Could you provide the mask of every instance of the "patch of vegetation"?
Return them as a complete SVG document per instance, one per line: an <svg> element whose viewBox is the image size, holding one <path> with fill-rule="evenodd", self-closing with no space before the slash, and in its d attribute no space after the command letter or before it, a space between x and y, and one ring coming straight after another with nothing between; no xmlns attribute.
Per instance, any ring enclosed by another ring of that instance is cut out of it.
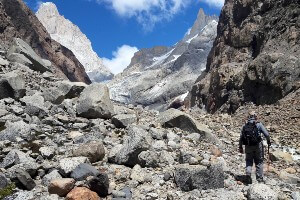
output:
<svg viewBox="0 0 300 200"><path fill-rule="evenodd" d="M8 196L13 194L16 187L14 183L13 183L11 184L10 184L4 188L2 189L0 189L0 200L1 200Z"/></svg>

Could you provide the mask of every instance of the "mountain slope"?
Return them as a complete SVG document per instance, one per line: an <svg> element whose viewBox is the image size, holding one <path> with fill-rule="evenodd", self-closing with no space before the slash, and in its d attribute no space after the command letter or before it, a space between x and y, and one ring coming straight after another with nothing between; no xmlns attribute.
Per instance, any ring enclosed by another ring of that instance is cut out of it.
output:
<svg viewBox="0 0 300 200"><path fill-rule="evenodd" d="M115 77L112 82L109 83L111 98L117 101L125 103L141 104L145 106L149 106L157 108L162 108L166 106L169 101L175 97L183 94L190 90L190 87L205 67L207 56L211 48L216 35L217 19L215 16L206 16L201 8L199 12L197 19L190 31L186 34L184 38L172 47L166 47L160 46L148 49L142 49L136 53L132 59L130 65L125 69L123 73Z"/></svg>
<svg viewBox="0 0 300 200"><path fill-rule="evenodd" d="M72 51L76 57L85 68L86 71L90 78L94 82L99 82L108 80L112 79L113 75L108 68L103 65L102 61L94 51L93 51L90 40L81 32L79 28L70 21L61 16L58 11L56 5L50 2L42 3L36 14L38 18L50 34L51 38L63 45Z"/></svg>
<svg viewBox="0 0 300 200"><path fill-rule="evenodd" d="M227 0L220 16L218 28L218 35L215 41L207 61L206 74L199 77L197 82L193 87L191 94L191 106L195 106L206 107L207 111L214 112L218 110L231 113L239 107L247 102L252 102L259 105L276 103L279 99L296 90L300 87L300 49L299 45L300 41L300 3L296 0L271 0L267 1L259 0L251 1L239 0L235 1L231 0Z"/></svg>
<svg viewBox="0 0 300 200"><path fill-rule="evenodd" d="M22 39L32 46L36 53L44 59L50 60L56 69L56 73L62 77L66 77L72 81L81 81L86 83L90 83L90 80L85 72L84 68L76 58L70 50L53 40L34 14L25 4L22 0L0 0L0 39L4 44L8 45L12 41L14 37L18 37Z"/></svg>

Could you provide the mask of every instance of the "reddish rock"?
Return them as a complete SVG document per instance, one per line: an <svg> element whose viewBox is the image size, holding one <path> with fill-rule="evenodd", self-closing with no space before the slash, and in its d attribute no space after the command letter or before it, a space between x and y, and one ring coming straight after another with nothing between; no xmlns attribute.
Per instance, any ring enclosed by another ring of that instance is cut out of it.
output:
<svg viewBox="0 0 300 200"><path fill-rule="evenodd" d="M101 200L99 196L94 192L84 187L75 187L71 192L70 191L66 197L66 200Z"/></svg>
<svg viewBox="0 0 300 200"><path fill-rule="evenodd" d="M0 3L0 39L5 43L3 44L9 45L15 37L20 38L30 45L39 56L44 59L50 60L54 66L57 75L65 78L66 76L70 81L75 81L84 82L89 84L91 82L86 73L84 68L71 51L57 42L51 39L49 34L32 11L30 10L22 0L2 0Z"/></svg>
<svg viewBox="0 0 300 200"><path fill-rule="evenodd" d="M48 192L51 194L56 194L62 197L66 196L74 187L75 183L75 180L71 178L64 178L62 179L55 179L51 181L48 187Z"/></svg>

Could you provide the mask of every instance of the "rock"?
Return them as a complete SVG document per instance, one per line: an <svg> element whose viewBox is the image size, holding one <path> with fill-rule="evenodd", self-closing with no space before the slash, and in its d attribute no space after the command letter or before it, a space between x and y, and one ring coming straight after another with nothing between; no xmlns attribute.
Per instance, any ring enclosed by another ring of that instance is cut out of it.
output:
<svg viewBox="0 0 300 200"><path fill-rule="evenodd" d="M149 131L153 139L161 140L165 138L166 137L166 133L164 129L162 129L150 128L150 129Z"/></svg>
<svg viewBox="0 0 300 200"><path fill-rule="evenodd" d="M18 150L11 150L5 157L3 161L0 165L0 168L9 168L15 165L22 163L26 163L30 164L35 163L35 160L28 155Z"/></svg>
<svg viewBox="0 0 300 200"><path fill-rule="evenodd" d="M39 151L44 158L51 159L54 157L55 153L55 149L52 147L41 147L39 150Z"/></svg>
<svg viewBox="0 0 300 200"><path fill-rule="evenodd" d="M293 200L299 200L300 198L300 192L292 192L291 197L292 195Z"/></svg>
<svg viewBox="0 0 300 200"><path fill-rule="evenodd" d="M60 104L64 101L65 97L65 94L60 90L55 87L50 87L52 88L47 88L43 90L42 96L43 96L45 101L48 101L54 104Z"/></svg>
<svg viewBox="0 0 300 200"><path fill-rule="evenodd" d="M128 129L128 137L124 140L122 149L116 154L115 159L115 163L120 164L124 164L124 165L133 167L134 165L139 163L138 156L142 151L145 151L149 149L151 145L152 141L151 135L141 127L139 126L135 126L131 125Z"/></svg>
<svg viewBox="0 0 300 200"><path fill-rule="evenodd" d="M4 188L8 185L8 181L5 175L1 173L0 174L0 190Z"/></svg>
<svg viewBox="0 0 300 200"><path fill-rule="evenodd" d="M48 192L51 194L56 194L62 197L66 196L74 187L75 183L75 180L71 178L63 178L61 179L56 179L52 180L48 186Z"/></svg>
<svg viewBox="0 0 300 200"><path fill-rule="evenodd" d="M84 163L79 165L72 171L72 172L70 176L76 180L76 181L80 181L84 180L89 176L97 176L99 173L99 171L94 167L88 164Z"/></svg>
<svg viewBox="0 0 300 200"><path fill-rule="evenodd" d="M87 183L90 189L91 190L95 192L101 197L106 197L108 195L109 187L109 179L107 174L103 172L101 172L95 177L91 177L93 178L89 179Z"/></svg>
<svg viewBox="0 0 300 200"><path fill-rule="evenodd" d="M25 82L21 75L20 76L21 73L17 70L15 70L0 76L0 99L11 97L11 98L18 99L22 98L25 94Z"/></svg>
<svg viewBox="0 0 300 200"><path fill-rule="evenodd" d="M60 179L63 177L59 174L58 170L54 170L52 171L48 174L45 175L42 179L42 185L47 186L48 186L51 181L55 179Z"/></svg>
<svg viewBox="0 0 300 200"><path fill-rule="evenodd" d="M73 151L73 155L76 156L82 156L87 157L90 161L92 163L99 161L100 161L104 158L105 154L105 150L102 142L101 142L96 141L85 144L81 145L81 146Z"/></svg>
<svg viewBox="0 0 300 200"><path fill-rule="evenodd" d="M39 94L37 93L31 96L26 96L19 100L26 105L25 110L26 113L32 116L37 116L42 117L46 115L47 111L46 106L45 108L45 103L44 98Z"/></svg>
<svg viewBox="0 0 300 200"><path fill-rule="evenodd" d="M33 50L28 44L21 39L19 38L15 38L12 45L11 46L8 51L7 54L8 58L12 53L18 53L23 55L32 62L32 65L28 66L33 70L38 71L42 73L47 71L51 71L51 70L47 68L47 67L43 61Z"/></svg>
<svg viewBox="0 0 300 200"><path fill-rule="evenodd" d="M149 167L153 168L158 167L159 159L159 155L155 151L151 151L147 150L149 151L144 151L139 154L138 156L139 164L143 167Z"/></svg>
<svg viewBox="0 0 300 200"><path fill-rule="evenodd" d="M1 57L0 58L0 65L4 66L8 66L9 64L9 62Z"/></svg>
<svg viewBox="0 0 300 200"><path fill-rule="evenodd" d="M221 145L222 144L221 142L212 132L206 125L201 124L195 120L189 115L181 111L172 108L162 113L160 113L159 117L159 121L163 127L168 128L178 127L179 128L185 131L192 133L198 133L202 135L205 138L209 140L214 143Z"/></svg>
<svg viewBox="0 0 300 200"><path fill-rule="evenodd" d="M145 175L146 173L144 169L140 167L142 166L139 165L135 165L132 170L130 176L131 179L140 183L144 183L145 181Z"/></svg>
<svg viewBox="0 0 300 200"><path fill-rule="evenodd" d="M32 133L32 127L33 126L29 125L23 121L18 121L13 123L7 122L5 125L5 126L7 128L0 132L0 141L8 140L11 141L16 141L18 137L19 138L25 139L29 139Z"/></svg>
<svg viewBox="0 0 300 200"><path fill-rule="evenodd" d="M63 175L67 175L71 173L76 167L83 163L87 163L88 162L88 158L84 157L74 157L70 158L64 158L59 161L59 170L62 174Z"/></svg>
<svg viewBox="0 0 300 200"><path fill-rule="evenodd" d="M31 200L35 198L35 193L32 191L20 191L18 192L17 192L12 195L5 198L5 200Z"/></svg>
<svg viewBox="0 0 300 200"><path fill-rule="evenodd" d="M32 190L36 185L34 181L29 174L25 171L21 169L18 169L15 171L17 180L18 180L17 185L20 183L21 188L24 188L28 190Z"/></svg>
<svg viewBox="0 0 300 200"><path fill-rule="evenodd" d="M293 158L292 158L291 154L277 150L278 151L271 152L270 154L270 158L272 161L276 161L283 160L290 163L291 162L293 162Z"/></svg>
<svg viewBox="0 0 300 200"><path fill-rule="evenodd" d="M175 174L175 182L180 189L184 191L190 191L194 189L204 190L211 189L223 188L224 186L224 174L222 166L218 165L211 165L211 166L207 168L203 166L198 166L180 165L176 167Z"/></svg>
<svg viewBox="0 0 300 200"><path fill-rule="evenodd" d="M135 114L121 114L113 116L111 120L114 125L118 128L125 128L129 125L137 122L137 118Z"/></svg>
<svg viewBox="0 0 300 200"><path fill-rule="evenodd" d="M252 184L248 190L248 199L251 200L277 200L278 198L278 194L274 191L268 186L264 184L254 184L253 186Z"/></svg>
<svg viewBox="0 0 300 200"><path fill-rule="evenodd" d="M75 138L83 136L83 134L81 132L77 131L72 131L68 133L67 138L70 139L75 139Z"/></svg>
<svg viewBox="0 0 300 200"><path fill-rule="evenodd" d="M86 87L81 94L78 101L77 108L77 112L78 116L84 117L89 119L100 118L104 118L106 119L111 118L114 113L114 110L113 105L110 99L109 98L109 92L107 87L103 84L98 83L94 83Z"/></svg>
<svg viewBox="0 0 300 200"><path fill-rule="evenodd" d="M279 177L281 180L291 184L295 184L299 186L300 186L300 178L295 175L287 173L285 170L282 170L279 175Z"/></svg>
<svg viewBox="0 0 300 200"><path fill-rule="evenodd" d="M60 82L57 82L57 89L63 93L66 99L70 99L74 98L79 97L82 92L87 86L85 83L79 82L62 81L58 81Z"/></svg>
<svg viewBox="0 0 300 200"><path fill-rule="evenodd" d="M66 197L66 200L81 200L85 199L92 200L100 200L100 197L97 195L98 194L84 187L77 187L75 188L70 192L68 194Z"/></svg>
<svg viewBox="0 0 300 200"><path fill-rule="evenodd" d="M22 54L18 53L10 53L12 54L8 55L8 57L7 57L9 61L14 62L16 62L26 66L30 68L32 65L33 67L33 63L27 58Z"/></svg>
<svg viewBox="0 0 300 200"><path fill-rule="evenodd" d="M124 106L116 105L114 105L114 112L116 115L125 114L135 114L135 111L132 109L128 108Z"/></svg>

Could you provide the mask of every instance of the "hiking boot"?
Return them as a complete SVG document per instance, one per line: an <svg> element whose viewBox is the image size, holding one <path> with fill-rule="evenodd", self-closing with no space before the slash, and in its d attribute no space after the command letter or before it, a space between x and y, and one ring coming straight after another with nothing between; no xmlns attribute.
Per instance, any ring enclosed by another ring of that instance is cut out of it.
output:
<svg viewBox="0 0 300 200"><path fill-rule="evenodd" d="M257 182L260 183L264 183L265 185L265 180L262 178L257 178Z"/></svg>
<svg viewBox="0 0 300 200"><path fill-rule="evenodd" d="M251 176L247 175L245 179L245 183L246 185L251 184L252 184L252 180Z"/></svg>

